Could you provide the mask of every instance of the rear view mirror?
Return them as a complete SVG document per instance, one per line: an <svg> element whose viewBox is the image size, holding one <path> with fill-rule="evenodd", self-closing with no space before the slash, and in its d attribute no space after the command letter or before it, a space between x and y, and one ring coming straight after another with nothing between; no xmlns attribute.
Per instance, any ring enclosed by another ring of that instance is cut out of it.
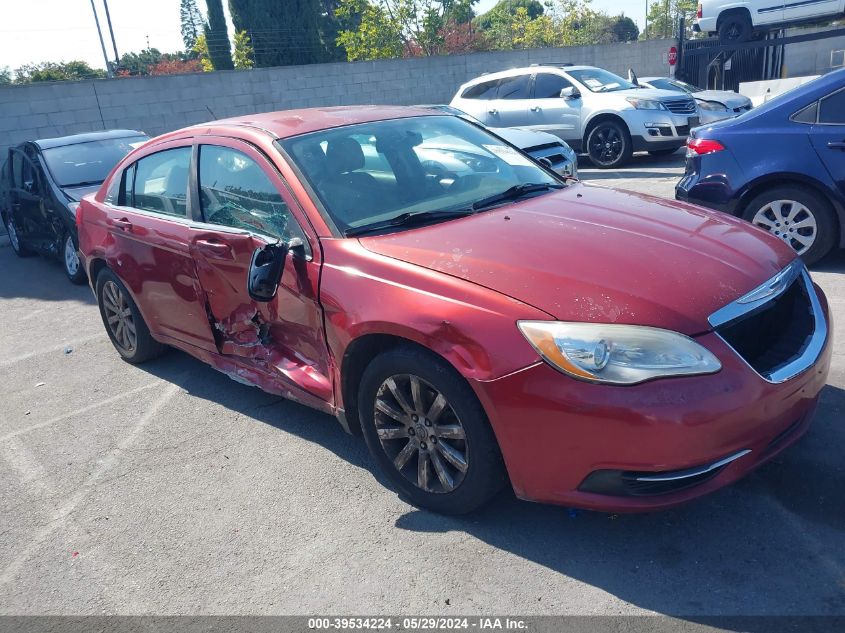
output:
<svg viewBox="0 0 845 633"><path fill-rule="evenodd" d="M266 302L272 300L275 295L283 273L289 246L283 242L275 243L256 250L253 256L249 270L248 289L250 297L257 301Z"/></svg>
<svg viewBox="0 0 845 633"><path fill-rule="evenodd" d="M580 93L577 88L571 86L568 87L564 88L560 91L560 97L566 99L576 99L580 97Z"/></svg>

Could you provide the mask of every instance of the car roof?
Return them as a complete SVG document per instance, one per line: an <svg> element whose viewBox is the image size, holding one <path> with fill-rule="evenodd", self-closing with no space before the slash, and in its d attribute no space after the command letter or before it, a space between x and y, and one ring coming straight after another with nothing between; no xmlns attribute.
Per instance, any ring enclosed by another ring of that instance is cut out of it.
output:
<svg viewBox="0 0 845 633"><path fill-rule="evenodd" d="M211 131L221 128L246 127L257 129L281 139L326 129L376 121L421 116L444 115L445 113L428 108L409 106L384 106L368 105L366 106L344 106L287 110L234 117L196 125L165 135L167 137L177 137L184 134L186 130L194 131L205 128Z"/></svg>
<svg viewBox="0 0 845 633"><path fill-rule="evenodd" d="M516 74L534 73L540 71L561 71L565 72L583 70L592 70L601 69L595 66L583 65L573 65L561 63L562 64L538 64L488 73L477 77L463 84L463 86L469 86L477 83L507 77Z"/></svg>
<svg viewBox="0 0 845 633"><path fill-rule="evenodd" d="M40 139L29 141L42 150L71 145L102 140L130 137L139 136L147 136L144 132L126 129L116 129L60 137Z"/></svg>

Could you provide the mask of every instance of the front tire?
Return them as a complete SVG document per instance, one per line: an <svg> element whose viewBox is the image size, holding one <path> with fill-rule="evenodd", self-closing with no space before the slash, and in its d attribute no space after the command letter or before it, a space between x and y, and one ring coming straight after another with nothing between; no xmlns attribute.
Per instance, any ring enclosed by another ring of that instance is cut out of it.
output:
<svg viewBox="0 0 845 633"><path fill-rule="evenodd" d="M125 286L113 272L108 269L103 269L97 278L96 291L101 317L112 344L124 360L133 364L139 364L161 355L165 348L162 344L153 339L141 314Z"/></svg>
<svg viewBox="0 0 845 633"><path fill-rule="evenodd" d="M79 258L76 244L71 233L69 232L64 235L62 250L62 260L65 273L70 281L74 284L78 285L83 284L86 280L86 275Z"/></svg>
<svg viewBox="0 0 845 633"><path fill-rule="evenodd" d="M586 145L590 159L597 168L606 169L618 168L629 162L633 153L631 138L627 127L621 122L607 120L597 123L590 131L587 136Z"/></svg>
<svg viewBox="0 0 845 633"><path fill-rule="evenodd" d="M746 207L742 217L755 225L768 231L792 247L807 265L813 264L827 254L833 247L836 237L836 219L831 205L821 196L813 191L793 186L785 186L771 189L755 197Z"/></svg>
<svg viewBox="0 0 845 633"><path fill-rule="evenodd" d="M35 253L25 245L25 243L17 230L12 214L4 214L4 221L11 246L17 256L23 258L32 256Z"/></svg>
<svg viewBox="0 0 845 633"><path fill-rule="evenodd" d="M370 452L396 488L415 505L443 514L463 514L477 509L501 490L507 480L499 448L486 414L466 381L441 358L427 351L409 347L401 347L387 351L374 359L363 373L359 395L359 412L363 433Z"/></svg>

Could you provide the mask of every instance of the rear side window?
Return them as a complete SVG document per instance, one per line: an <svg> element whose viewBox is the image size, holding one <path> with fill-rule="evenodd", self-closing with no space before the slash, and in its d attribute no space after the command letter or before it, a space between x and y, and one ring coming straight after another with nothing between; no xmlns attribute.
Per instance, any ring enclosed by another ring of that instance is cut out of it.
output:
<svg viewBox="0 0 845 633"><path fill-rule="evenodd" d="M305 238L292 216L289 209L278 190L264 171L252 158L235 149L221 146L204 145L200 147L199 170L200 204L205 222L251 231L284 239L294 237Z"/></svg>
<svg viewBox="0 0 845 633"><path fill-rule="evenodd" d="M840 91L822 99L819 106L819 123L832 124L837 124L841 125L845 124L845 89Z"/></svg>
<svg viewBox="0 0 845 633"><path fill-rule="evenodd" d="M551 98L559 98L561 90L572 86L571 82L559 75L548 73L540 73L535 77L534 98L538 99Z"/></svg>
<svg viewBox="0 0 845 633"><path fill-rule="evenodd" d="M796 122L811 124L816 123L818 110L818 102L814 102L793 115L792 119Z"/></svg>
<svg viewBox="0 0 845 633"><path fill-rule="evenodd" d="M529 95L529 85L530 75L525 74L503 79L499 83L497 94L497 98L502 99L527 99Z"/></svg>
<svg viewBox="0 0 845 633"><path fill-rule="evenodd" d="M181 217L187 217L188 184L191 155L191 147L181 147L159 152L140 159L135 165L134 183L131 188L132 198L131 207Z"/></svg>
<svg viewBox="0 0 845 633"><path fill-rule="evenodd" d="M497 88L499 84L499 79L480 83L470 87L465 90L462 95L462 98L471 99L491 100L496 98Z"/></svg>

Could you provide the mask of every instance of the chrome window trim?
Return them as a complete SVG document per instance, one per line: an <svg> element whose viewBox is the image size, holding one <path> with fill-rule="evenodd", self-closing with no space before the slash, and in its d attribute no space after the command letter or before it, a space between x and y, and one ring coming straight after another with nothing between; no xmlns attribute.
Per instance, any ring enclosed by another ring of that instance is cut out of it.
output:
<svg viewBox="0 0 845 633"><path fill-rule="evenodd" d="M796 259L779 273L750 292L713 313L708 319L716 334L745 364L766 381L773 384L785 382L801 374L813 365L819 358L828 338L828 326L815 288L803 261ZM774 300L799 280L803 283L810 302L814 323L814 330L809 342L803 352L795 359L768 374L760 374L714 329L729 324Z"/></svg>
<svg viewBox="0 0 845 633"><path fill-rule="evenodd" d="M680 471L676 471L651 475L639 475L633 478L639 482L651 482L674 481L686 479L702 475L722 467L752 452L751 449L744 449L708 465L696 467Z"/></svg>

